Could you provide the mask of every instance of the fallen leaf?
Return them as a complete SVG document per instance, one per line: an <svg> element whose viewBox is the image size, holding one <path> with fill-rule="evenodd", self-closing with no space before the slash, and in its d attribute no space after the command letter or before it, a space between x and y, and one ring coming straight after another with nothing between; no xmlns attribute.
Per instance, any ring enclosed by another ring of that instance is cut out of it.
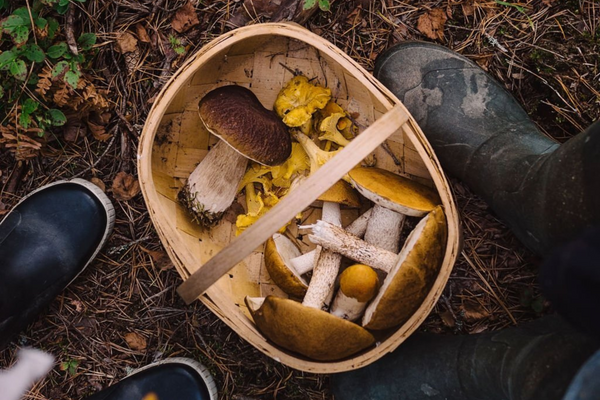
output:
<svg viewBox="0 0 600 400"><path fill-rule="evenodd" d="M474 15L474 11L473 0L462 3L461 6L463 15L468 17Z"/></svg>
<svg viewBox="0 0 600 400"><path fill-rule="evenodd" d="M111 134L106 132L105 126L96 124L88 120L87 125L89 130L92 134L95 139L101 141L105 141L111 138Z"/></svg>
<svg viewBox="0 0 600 400"><path fill-rule="evenodd" d="M165 270L173 268L174 266L169 257L165 251L156 251L147 249L140 246L141 249L152 257L153 264L157 269L161 270Z"/></svg>
<svg viewBox="0 0 600 400"><path fill-rule="evenodd" d="M136 32L138 37L141 42L146 43L150 43L151 41L150 37L147 32L146 28L140 23L136 23Z"/></svg>
<svg viewBox="0 0 600 400"><path fill-rule="evenodd" d="M112 186L113 196L118 200L125 201L129 200L134 197L140 192L140 188L138 180L133 176L125 172L121 171L116 176L113 182Z"/></svg>
<svg viewBox="0 0 600 400"><path fill-rule="evenodd" d="M69 303L74 306L77 313L80 313L83 309L83 305L81 301L77 300L73 300Z"/></svg>
<svg viewBox="0 0 600 400"><path fill-rule="evenodd" d="M188 2L188 3L178 9L175 14L171 22L171 25L174 30L180 33L182 33L199 24L199 20L196 11L192 2Z"/></svg>
<svg viewBox="0 0 600 400"><path fill-rule="evenodd" d="M471 322L479 320L488 317L490 314L482 305L477 302L470 301L466 300L468 301L464 301L461 307L463 316L466 320Z"/></svg>
<svg viewBox="0 0 600 400"><path fill-rule="evenodd" d="M417 28L420 32L426 36L431 39L438 40L443 40L444 36L443 35L444 26L447 19L446 12L442 9L435 9L421 15L418 20Z"/></svg>
<svg viewBox="0 0 600 400"><path fill-rule="evenodd" d="M270 18L274 12L278 10L281 4L281 0L245 0L243 9L250 13L250 16L254 18L260 16L265 16Z"/></svg>
<svg viewBox="0 0 600 400"><path fill-rule="evenodd" d="M124 338L128 345L132 350L144 350L147 346L147 342L145 338L141 335L135 332L130 332L126 334L125 333Z"/></svg>
<svg viewBox="0 0 600 400"><path fill-rule="evenodd" d="M137 39L131 33L127 32L122 32L117 35L116 44L117 44L116 48L119 52L124 54L135 51L137 48Z"/></svg>
<svg viewBox="0 0 600 400"><path fill-rule="evenodd" d="M66 142L72 143L76 142L80 135L85 135L86 131L85 126L81 120L77 118L69 118L68 121L63 130L63 137Z"/></svg>
<svg viewBox="0 0 600 400"><path fill-rule="evenodd" d="M478 325L473 328L469 330L469 334L474 334L481 333L487 331L489 327L488 326L487 324L480 324L482 325Z"/></svg>
<svg viewBox="0 0 600 400"><path fill-rule="evenodd" d="M445 310L439 313L440 317L441 318L444 325L448 327L453 328L454 327L456 322L453 315L448 309Z"/></svg>
<svg viewBox="0 0 600 400"><path fill-rule="evenodd" d="M92 177L89 181L98 187L104 192L106 191L106 186L102 180L96 177Z"/></svg>

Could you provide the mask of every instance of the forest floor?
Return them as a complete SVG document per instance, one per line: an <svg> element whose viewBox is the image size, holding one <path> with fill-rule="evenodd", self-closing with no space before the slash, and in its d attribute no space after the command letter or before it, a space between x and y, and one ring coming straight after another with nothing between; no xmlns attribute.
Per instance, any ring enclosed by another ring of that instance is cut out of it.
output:
<svg viewBox="0 0 600 400"><path fill-rule="evenodd" d="M164 83L184 61L205 44L237 25L267 22L274 16L268 1L224 1L92 0L76 4L71 30L97 34L97 53L88 76L111 103L101 130L89 125L77 134L59 131L38 156L19 161L8 148L0 148L0 212L5 213L25 194L51 181L79 176L103 187L115 205L117 216L114 233L95 261L6 350L0 352L0 368L11 365L20 346L40 347L56 356L57 364L46 379L34 387L26 399L79 399L119 381L133 370L163 358L178 356L199 359L214 375L222 399L331 399L329 375L300 372L269 358L241 338L199 301L187 306L174 291L182 281L162 248L137 185L118 183L123 176L136 176L136 150L145 119ZM334 1L329 12L317 11L302 25L335 44L371 73L377 56L396 43L409 40L437 42L472 59L511 92L545 134L562 143L598 119L600 111L600 4L596 1L525 0L518 2L459 0L429 1L353 1ZM551 305L541 296L536 277L541 260L521 245L485 203L460 182L451 179L463 225L464 246L440 300L419 330L447 334L469 334L500 329L531 320L551 311Z"/></svg>

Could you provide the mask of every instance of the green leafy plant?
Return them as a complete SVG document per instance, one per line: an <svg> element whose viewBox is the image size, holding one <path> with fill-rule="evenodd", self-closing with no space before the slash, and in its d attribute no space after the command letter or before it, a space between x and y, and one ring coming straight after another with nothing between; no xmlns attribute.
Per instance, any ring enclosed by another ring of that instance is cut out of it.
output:
<svg viewBox="0 0 600 400"><path fill-rule="evenodd" d="M330 11L330 4L329 0L304 0L303 8L304 10L308 10L314 7L318 4L319 8L323 11Z"/></svg>
<svg viewBox="0 0 600 400"><path fill-rule="evenodd" d="M66 13L71 3L67 0L35 0L7 13L7 1L0 0L0 10L4 10L4 17L0 17L0 117L0 131L2 135L0 143L17 150L20 148L11 141L19 141L21 135L33 135L42 139L50 128L64 125L67 121L64 110L77 110L81 105L79 100L74 99L76 91L88 86L82 79L82 71L86 69L95 53L96 34L84 33L77 38L77 53L72 52L62 33L59 21L60 15ZM36 151L26 151L18 154L18 158L28 158L36 155ZM82 3L86 0L74 0Z"/></svg>
<svg viewBox="0 0 600 400"><path fill-rule="evenodd" d="M184 46L180 39L173 35L169 35L168 39L171 46L171 47L175 53L179 55L183 55L186 51Z"/></svg>
<svg viewBox="0 0 600 400"><path fill-rule="evenodd" d="M62 371L66 371L70 376L74 376L76 373L80 362L78 360L72 359L68 359L68 360L63 362L60 364L60 368Z"/></svg>

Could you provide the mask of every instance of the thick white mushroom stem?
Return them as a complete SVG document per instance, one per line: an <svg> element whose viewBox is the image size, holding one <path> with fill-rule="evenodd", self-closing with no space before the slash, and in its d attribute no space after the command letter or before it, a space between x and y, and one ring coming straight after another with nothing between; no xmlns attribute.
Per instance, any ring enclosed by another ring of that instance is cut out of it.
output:
<svg viewBox="0 0 600 400"><path fill-rule="evenodd" d="M307 273L313 269L317 260L318 260L320 248L316 248L298 257L291 259L290 263L297 273L301 275ZM367 225L373 209L371 208L365 212L345 228L347 232L359 237L363 237L367 229Z"/></svg>
<svg viewBox="0 0 600 400"><path fill-rule="evenodd" d="M373 211L369 220L366 231L364 235L364 240L369 243L394 253L398 253L400 246L400 237L405 219L405 215L376 204L373 208Z"/></svg>
<svg viewBox="0 0 600 400"><path fill-rule="evenodd" d="M377 246L370 244L356 236L350 234L340 227L331 224L325 221L319 220L314 224L304 227L313 229L308 239L327 250L338 253L355 261L369 266L387 273L390 271L397 261L398 254L382 249Z"/></svg>
<svg viewBox="0 0 600 400"><path fill-rule="evenodd" d="M185 185L179 194L179 198L182 203L194 216L201 226L211 226L219 220L225 210L230 207L236 196L238 185L246 170L248 159L223 141L219 141L212 148L205 157L190 175Z"/></svg>
<svg viewBox="0 0 600 400"><path fill-rule="evenodd" d="M335 281L340 269L342 257L341 255L327 250L321 250L318 260L316 264L305 296L302 303L305 306L320 309L327 309L329 304L327 299L331 299L330 292L332 292ZM323 202L322 218L327 221L330 225L339 227L341 230L341 214L339 204L331 202Z"/></svg>
<svg viewBox="0 0 600 400"><path fill-rule="evenodd" d="M371 267L361 264L355 264L344 270L340 276L340 287L331 307L331 313L341 318L354 321L361 317L368 303L377 293L379 282L377 274Z"/></svg>

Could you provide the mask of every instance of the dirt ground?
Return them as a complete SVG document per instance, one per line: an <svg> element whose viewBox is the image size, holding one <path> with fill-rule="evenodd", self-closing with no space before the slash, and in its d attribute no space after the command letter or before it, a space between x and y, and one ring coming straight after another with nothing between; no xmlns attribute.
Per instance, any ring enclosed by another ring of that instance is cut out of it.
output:
<svg viewBox="0 0 600 400"><path fill-rule="evenodd" d="M26 399L79 399L119 381L134 369L167 357L190 357L202 361L214 375L222 399L333 399L328 387L329 376L299 372L270 359L247 343L199 302L187 306L174 291L182 281L168 259L149 218L143 198L135 186L113 186L119 172L136 176L136 146L147 114L166 79L192 54L206 43L238 25L268 22L274 15L268 1L184 1L89 0L76 6L73 30L96 33L98 53L89 72L97 87L104 90L111 104L103 135L90 129L66 138L60 129L38 157L19 162L10 150L0 147L0 210L8 211L24 194L51 181L79 176L104 186L117 211L115 230L103 251L79 278L0 355L0 369L13 363L19 346L34 346L54 354L58 362L47 378L32 389ZM302 25L332 42L371 72L377 56L398 41L423 40L442 44L476 61L516 97L544 133L562 143L598 119L600 112L600 4L596 1L525 0L521 2L459 0L433 1L334 1L329 12L318 11ZM451 180L463 223L464 247L441 299L420 329L441 334L469 334L500 329L529 320L552 310L540 294L535 276L541 260L524 248L479 198L460 182Z"/></svg>

